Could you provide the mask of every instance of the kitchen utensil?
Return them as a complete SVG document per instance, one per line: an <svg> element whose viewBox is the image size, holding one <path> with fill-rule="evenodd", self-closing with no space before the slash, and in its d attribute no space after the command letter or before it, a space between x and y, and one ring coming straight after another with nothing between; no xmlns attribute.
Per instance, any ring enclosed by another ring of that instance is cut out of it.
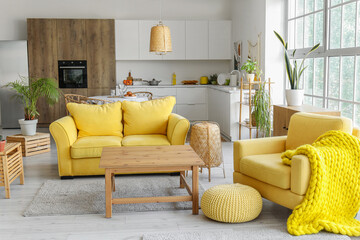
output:
<svg viewBox="0 0 360 240"><path fill-rule="evenodd" d="M160 80L155 80L154 77L151 81L149 80L142 80L149 83L148 84L152 86L156 86L160 84L159 83L162 81Z"/></svg>
<svg viewBox="0 0 360 240"><path fill-rule="evenodd" d="M195 85L199 82L196 80L185 80L181 82L183 83L181 84L188 85Z"/></svg>
<svg viewBox="0 0 360 240"><path fill-rule="evenodd" d="M206 76L202 76L200 79L200 84L208 84L208 77Z"/></svg>
<svg viewBox="0 0 360 240"><path fill-rule="evenodd" d="M224 85L226 83L226 79L230 79L230 74L228 73L221 73L218 75L217 82L219 85Z"/></svg>

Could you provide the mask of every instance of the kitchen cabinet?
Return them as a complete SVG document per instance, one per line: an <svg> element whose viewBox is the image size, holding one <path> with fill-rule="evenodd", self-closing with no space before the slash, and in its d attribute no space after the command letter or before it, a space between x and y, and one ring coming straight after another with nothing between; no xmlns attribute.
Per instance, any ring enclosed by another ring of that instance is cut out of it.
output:
<svg viewBox="0 0 360 240"><path fill-rule="evenodd" d="M201 88L198 87L194 88L177 88L177 113L193 121L196 120L207 120L208 118L207 92L207 88Z"/></svg>
<svg viewBox="0 0 360 240"><path fill-rule="evenodd" d="M181 60L185 59L185 36L186 34L185 21L163 21L164 25L168 26L170 28L172 44L172 52L167 53L167 54L162 56L163 61L164 60Z"/></svg>
<svg viewBox="0 0 360 240"><path fill-rule="evenodd" d="M140 60L162 60L162 56L161 55L157 55L154 53L149 52L150 46L150 38L151 28L159 23L155 20L140 20L139 23L139 46Z"/></svg>
<svg viewBox="0 0 360 240"><path fill-rule="evenodd" d="M186 118L191 121L200 120L206 120L208 119L207 114L207 104L177 104L177 113L182 116Z"/></svg>
<svg viewBox="0 0 360 240"><path fill-rule="evenodd" d="M139 20L115 20L115 30L116 60L140 60L139 51Z"/></svg>
<svg viewBox="0 0 360 240"><path fill-rule="evenodd" d="M177 91L177 103L180 104L194 104L207 103L207 88L201 88L197 87L195 88L178 88Z"/></svg>
<svg viewBox="0 0 360 240"><path fill-rule="evenodd" d="M209 57L209 22L207 21L186 21L186 59L191 60L197 60L208 59Z"/></svg>
<svg viewBox="0 0 360 240"><path fill-rule="evenodd" d="M227 21L223 20L224 21L209 21L209 59L231 59L231 21Z"/></svg>
<svg viewBox="0 0 360 240"><path fill-rule="evenodd" d="M85 32L85 19L60 19L56 20L57 30L57 51L59 60L86 60L86 46L87 44Z"/></svg>

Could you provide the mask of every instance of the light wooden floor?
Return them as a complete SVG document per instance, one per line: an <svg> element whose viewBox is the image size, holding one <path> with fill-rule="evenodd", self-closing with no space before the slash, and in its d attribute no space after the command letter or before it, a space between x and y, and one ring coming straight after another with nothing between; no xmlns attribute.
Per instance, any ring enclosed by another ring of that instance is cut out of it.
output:
<svg viewBox="0 0 360 240"><path fill-rule="evenodd" d="M259 217L254 221L248 223L236 224L225 224L212 221L206 218L201 211L198 216L191 215L191 210L145 212L138 212L118 214L113 214L112 219L107 219L102 215L84 215L62 216L36 217L23 217L22 213L32 200L44 181L51 179L58 179L56 148L52 140L51 152L30 157L24 158L25 176L25 185L19 185L19 180L14 181L11 185L11 199L5 199L5 192L3 187L0 187L0 240L31 239L65 239L74 240L83 239L90 240L94 239L98 240L107 239L140 239L144 233L153 232L184 231L201 230L231 229L238 231L248 227L260 227L278 225L285 226L287 218L291 213L291 211L274 203L264 200L263 210ZM226 174L226 179L224 179L220 168L212 170L212 182L208 184L207 177L207 169L200 175L200 182L205 189L215 185L227 183L232 183L232 174L233 170L232 155L232 143L224 142L223 146ZM2 130L2 134L7 135L18 133L20 130ZM39 129L43 132L47 132L47 129ZM77 181L75 179L65 181Z"/></svg>

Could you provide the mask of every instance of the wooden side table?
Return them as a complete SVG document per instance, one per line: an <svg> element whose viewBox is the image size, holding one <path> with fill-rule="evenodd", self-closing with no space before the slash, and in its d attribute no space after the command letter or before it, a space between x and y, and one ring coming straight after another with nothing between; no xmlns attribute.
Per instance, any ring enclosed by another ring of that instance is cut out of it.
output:
<svg viewBox="0 0 360 240"><path fill-rule="evenodd" d="M292 115L298 112L303 112L320 114L325 115L338 116L342 115L340 111L333 110L321 108L310 105L293 106L279 105L274 105L273 112L273 136L280 136L287 135L290 119Z"/></svg>
<svg viewBox="0 0 360 240"><path fill-rule="evenodd" d="M21 143L6 143L4 152L0 152L0 186L5 186L6 198L9 199L10 197L10 184L18 177L20 177L20 184L23 185L24 183L24 174L22 156Z"/></svg>
<svg viewBox="0 0 360 240"><path fill-rule="evenodd" d="M14 135L10 136L7 136L7 142L10 143L14 143L18 142L21 143L22 149L22 155L25 157L31 156L37 154L48 152L50 151L50 134L48 133L37 133L33 136L26 136L19 134Z"/></svg>

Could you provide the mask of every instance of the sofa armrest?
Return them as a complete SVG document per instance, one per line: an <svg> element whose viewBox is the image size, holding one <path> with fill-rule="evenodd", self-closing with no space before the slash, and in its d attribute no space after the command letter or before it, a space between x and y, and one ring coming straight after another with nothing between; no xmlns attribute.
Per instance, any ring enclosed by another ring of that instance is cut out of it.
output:
<svg viewBox="0 0 360 240"><path fill-rule="evenodd" d="M55 141L57 149L59 176L72 176L72 168L70 150L71 145L77 140L77 129L74 121L72 117L66 116L51 123L49 127L51 134Z"/></svg>
<svg viewBox="0 0 360 240"><path fill-rule="evenodd" d="M185 118L177 114L171 113L169 117L167 129L167 137L171 144L172 145L184 145L185 143L186 137L190 126L190 122Z"/></svg>
<svg viewBox="0 0 360 240"><path fill-rule="evenodd" d="M306 192L309 185L310 178L311 174L311 168L309 160L307 156L303 155L294 155L291 160L291 191L299 195L305 195Z"/></svg>
<svg viewBox="0 0 360 240"><path fill-rule="evenodd" d="M356 138L360 138L360 129L355 127L354 126L352 133L352 135L358 137Z"/></svg>
<svg viewBox="0 0 360 240"><path fill-rule="evenodd" d="M240 171L239 165L242 158L246 156L257 155L267 154L280 153L285 151L286 141L287 136L281 136L279 137L275 137L263 138L243 140L234 141L233 155L234 163L234 170L238 172Z"/></svg>

